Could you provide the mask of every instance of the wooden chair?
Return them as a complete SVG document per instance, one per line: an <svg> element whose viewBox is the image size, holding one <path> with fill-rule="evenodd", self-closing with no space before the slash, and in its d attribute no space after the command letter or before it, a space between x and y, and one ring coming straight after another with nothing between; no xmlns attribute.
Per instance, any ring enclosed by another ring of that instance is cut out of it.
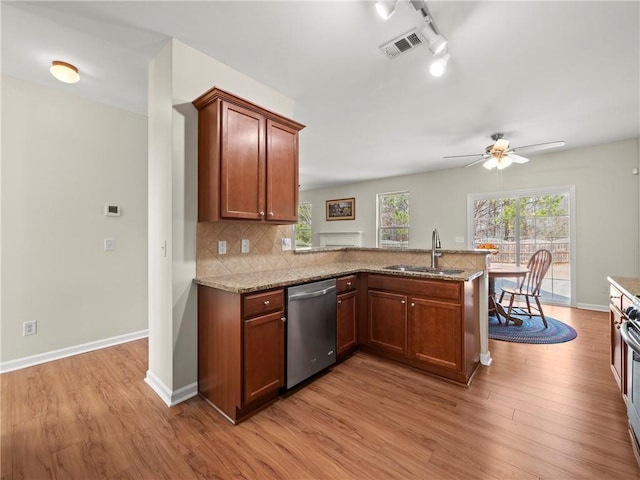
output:
<svg viewBox="0 0 640 480"><path fill-rule="evenodd" d="M506 293L510 298L506 322L508 324L511 314L515 297L520 296L524 297L527 306L528 316L532 317L530 298L531 296L535 301L538 307L532 307L538 310L546 329L548 324L544 315L539 299L542 280L547 272L552 262L552 253L544 248L535 252L531 257L528 263L527 267L530 271L521 279L517 288L502 288L500 299L501 304Z"/></svg>

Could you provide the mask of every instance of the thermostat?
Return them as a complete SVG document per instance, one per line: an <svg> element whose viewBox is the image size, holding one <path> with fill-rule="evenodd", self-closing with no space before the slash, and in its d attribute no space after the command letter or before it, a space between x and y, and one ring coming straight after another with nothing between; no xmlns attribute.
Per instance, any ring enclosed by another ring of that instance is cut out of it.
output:
<svg viewBox="0 0 640 480"><path fill-rule="evenodd" d="M120 207L116 205L106 205L105 208L105 215L108 216L120 216Z"/></svg>

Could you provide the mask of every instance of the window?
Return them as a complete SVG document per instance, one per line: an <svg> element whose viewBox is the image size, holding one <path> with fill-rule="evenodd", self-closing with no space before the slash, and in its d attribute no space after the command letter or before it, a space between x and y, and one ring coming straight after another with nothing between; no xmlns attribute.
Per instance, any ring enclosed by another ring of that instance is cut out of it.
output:
<svg viewBox="0 0 640 480"><path fill-rule="evenodd" d="M409 191L379 194L378 195L377 209L378 213L377 246L383 248L408 248L409 244Z"/></svg>
<svg viewBox="0 0 640 480"><path fill-rule="evenodd" d="M295 249L298 250L311 248L312 244L312 219L311 221L312 204L307 202L300 202L298 208L298 224L295 225Z"/></svg>
<svg viewBox="0 0 640 480"><path fill-rule="evenodd" d="M495 193L490 195L470 196L470 209L474 246L483 243L493 243L499 251L490 261L497 263L506 263L526 266L532 254L539 249L546 249L552 252L553 258L552 264L543 281L541 299L547 303L570 304L572 296L572 254L575 250L572 246L572 205L573 189L568 187L550 189ZM515 286L515 279L504 279L503 286ZM502 287L496 280L496 288Z"/></svg>

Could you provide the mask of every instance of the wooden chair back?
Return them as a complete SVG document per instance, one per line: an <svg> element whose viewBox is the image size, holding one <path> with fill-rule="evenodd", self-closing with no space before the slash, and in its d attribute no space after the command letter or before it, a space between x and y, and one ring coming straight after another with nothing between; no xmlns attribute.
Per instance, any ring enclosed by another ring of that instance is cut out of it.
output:
<svg viewBox="0 0 640 480"><path fill-rule="evenodd" d="M523 293L539 297L542 281L552 262L552 255L550 251L545 249L540 249L533 254L530 259L527 266L529 272L522 279L519 288Z"/></svg>

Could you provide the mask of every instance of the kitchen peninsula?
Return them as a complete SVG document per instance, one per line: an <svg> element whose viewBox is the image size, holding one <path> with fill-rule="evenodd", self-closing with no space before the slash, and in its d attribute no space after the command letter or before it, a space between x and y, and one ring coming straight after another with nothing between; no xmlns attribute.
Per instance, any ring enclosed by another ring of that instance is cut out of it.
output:
<svg viewBox="0 0 640 480"><path fill-rule="evenodd" d="M480 361L483 326L480 319L486 317L486 252L442 250L439 271L403 271L395 267L399 265L424 267L429 258L429 250L390 250L359 248L339 248L290 253L286 257L289 267L247 272L197 277L199 300L199 393L231 422L236 423L277 397L284 383L285 288L319 280L335 278L338 286L337 335L338 362L361 349L463 385L470 381Z"/></svg>

